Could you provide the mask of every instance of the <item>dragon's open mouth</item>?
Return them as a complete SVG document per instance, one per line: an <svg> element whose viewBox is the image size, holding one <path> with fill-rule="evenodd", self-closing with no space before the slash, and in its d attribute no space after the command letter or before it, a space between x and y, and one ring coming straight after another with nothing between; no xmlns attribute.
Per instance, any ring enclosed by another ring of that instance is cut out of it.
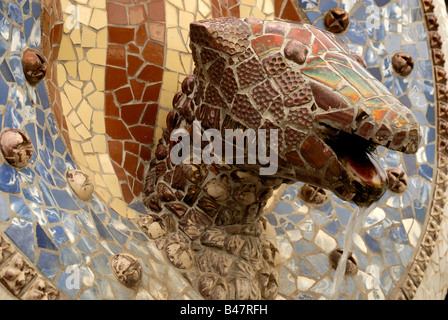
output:
<svg viewBox="0 0 448 320"><path fill-rule="evenodd" d="M386 171L381 165L379 158L376 151L378 145L359 136L341 131L338 131L325 139L326 144L332 149L337 156L339 161L346 171L350 181L350 186L346 186L344 192L350 192L354 193L352 201L361 205L369 204L374 201L380 198L387 188L388 180Z"/></svg>

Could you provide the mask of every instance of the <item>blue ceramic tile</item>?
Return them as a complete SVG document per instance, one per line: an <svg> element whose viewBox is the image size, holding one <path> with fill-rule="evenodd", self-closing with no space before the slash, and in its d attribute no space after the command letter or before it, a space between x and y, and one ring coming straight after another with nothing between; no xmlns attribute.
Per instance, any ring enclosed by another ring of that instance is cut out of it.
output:
<svg viewBox="0 0 448 320"><path fill-rule="evenodd" d="M41 12L41 4L39 2L33 1L32 2L32 6L31 6L33 17L36 19L40 18Z"/></svg>
<svg viewBox="0 0 448 320"><path fill-rule="evenodd" d="M20 189L18 178L17 170L5 163L3 163L0 168L0 190L9 193L19 193Z"/></svg>
<svg viewBox="0 0 448 320"><path fill-rule="evenodd" d="M46 212L47 218L49 223L56 223L60 221L57 212L57 210L53 208L47 208L49 209L45 209L45 214Z"/></svg>
<svg viewBox="0 0 448 320"><path fill-rule="evenodd" d="M52 195L49 188L42 179L39 179L38 181L40 191L41 189L42 196L46 205L47 206L51 207L55 207L56 205L56 204Z"/></svg>
<svg viewBox="0 0 448 320"><path fill-rule="evenodd" d="M12 195L10 195L9 198L10 204L10 208L18 215L23 219L27 220L28 221L34 221L34 217L31 212L30 210L24 201L23 198Z"/></svg>
<svg viewBox="0 0 448 320"><path fill-rule="evenodd" d="M68 193L67 191L63 190L53 189L52 192L54 198L58 204L61 209L74 210L79 210L79 206L76 203Z"/></svg>
<svg viewBox="0 0 448 320"><path fill-rule="evenodd" d="M53 179L47 169L42 162L37 162L35 168L36 172L47 182L54 186L55 186L54 180Z"/></svg>
<svg viewBox="0 0 448 320"><path fill-rule="evenodd" d="M9 39L10 28L10 24L6 17L1 13L0 14L0 34L4 39L8 41Z"/></svg>
<svg viewBox="0 0 448 320"><path fill-rule="evenodd" d="M118 242L122 245L124 245L126 242L128 238L128 237L124 235L111 226L109 225L108 224L107 229L117 241Z"/></svg>
<svg viewBox="0 0 448 320"><path fill-rule="evenodd" d="M57 187L62 189L66 187L67 185L67 183L64 177L61 176L56 170L52 169L51 174Z"/></svg>
<svg viewBox="0 0 448 320"><path fill-rule="evenodd" d="M317 276L316 272L313 269L309 262L304 259L305 258L300 258L299 261L299 273L301 276L310 277L316 278Z"/></svg>
<svg viewBox="0 0 448 320"><path fill-rule="evenodd" d="M49 229L53 239L57 246L59 247L63 244L69 240L64 230L61 226L56 226Z"/></svg>
<svg viewBox="0 0 448 320"><path fill-rule="evenodd" d="M106 256L104 253L101 253L92 258L92 264L96 272L103 275L111 275L111 272L107 257Z"/></svg>
<svg viewBox="0 0 448 320"><path fill-rule="evenodd" d="M60 270L61 269L61 265L59 259L59 255L42 250L39 255L39 257L36 265L43 274L47 276L50 280L53 280L54 278Z"/></svg>
<svg viewBox="0 0 448 320"><path fill-rule="evenodd" d="M6 221L10 219L9 205L8 202L4 196L0 194L0 221Z"/></svg>
<svg viewBox="0 0 448 320"><path fill-rule="evenodd" d="M40 146L43 146L44 144L43 131L41 127L37 125L36 128L36 133L37 139L39 143Z"/></svg>
<svg viewBox="0 0 448 320"><path fill-rule="evenodd" d="M92 211L90 211L92 217L95 224L97 230L100 236L101 237L107 240L113 240L113 238L111 235L104 226L96 214Z"/></svg>
<svg viewBox="0 0 448 320"><path fill-rule="evenodd" d="M95 241L90 238L87 236L82 236L78 242L77 244L77 248L89 254L91 254L98 250L99 248Z"/></svg>
<svg viewBox="0 0 448 320"><path fill-rule="evenodd" d="M38 247L50 250L54 250L57 251L58 249L47 235L40 225L40 224L37 223L36 226L36 231L37 245Z"/></svg>
<svg viewBox="0 0 448 320"><path fill-rule="evenodd" d="M80 271L76 269L75 269L70 272L62 272L59 277L56 285L70 297L73 299L77 294L80 289L80 282L79 275L76 273Z"/></svg>
<svg viewBox="0 0 448 320"><path fill-rule="evenodd" d="M42 162L48 170L52 167L53 158L54 158L53 154L51 153L46 149L40 150L39 151L40 157L42 161Z"/></svg>
<svg viewBox="0 0 448 320"><path fill-rule="evenodd" d="M61 155L62 155L66 152L66 148L62 138L59 136L55 139L54 146L56 151Z"/></svg>
<svg viewBox="0 0 448 320"><path fill-rule="evenodd" d="M67 170L66 164L65 164L64 160L59 157L55 157L53 164L56 169L61 175L65 176L65 174Z"/></svg>
<svg viewBox="0 0 448 320"><path fill-rule="evenodd" d="M25 76L23 72L22 62L21 61L21 57L15 54L10 56L9 62L14 78L16 79L16 83L20 86L24 86L25 82Z"/></svg>
<svg viewBox="0 0 448 320"><path fill-rule="evenodd" d="M22 220L23 219L14 218L9 226L6 230L5 233L24 254L33 262L35 261L34 258L35 251L34 238L35 238L32 223Z"/></svg>
<svg viewBox="0 0 448 320"><path fill-rule="evenodd" d="M97 286L95 286L86 290L79 296L78 300L99 300L101 299L100 292Z"/></svg>
<svg viewBox="0 0 448 320"><path fill-rule="evenodd" d="M37 187L33 186L28 186L30 187L22 188L22 190L23 196L27 199L36 203L40 205L43 205L43 202L38 190Z"/></svg>
<svg viewBox="0 0 448 320"><path fill-rule="evenodd" d="M37 84L37 90L39 98L41 102L41 104L44 110L50 108L49 100L46 91L45 86L43 81L42 81Z"/></svg>
<svg viewBox="0 0 448 320"><path fill-rule="evenodd" d="M35 19L33 18L29 18L24 22L25 34L25 41L28 41L30 35L35 22Z"/></svg>
<svg viewBox="0 0 448 320"><path fill-rule="evenodd" d="M41 40L41 24L39 23L35 23L31 31L28 41L28 47L36 49L40 49L39 48Z"/></svg>
<svg viewBox="0 0 448 320"><path fill-rule="evenodd" d="M0 39L0 57L2 57L4 55L8 48L8 44L4 42L4 41Z"/></svg>
<svg viewBox="0 0 448 320"><path fill-rule="evenodd" d="M30 13L30 1L32 0L27 0L23 3L22 7L23 15L29 15ZM21 0L20 2L22 2Z"/></svg>
<svg viewBox="0 0 448 320"><path fill-rule="evenodd" d="M7 3L7 13L9 18L18 24L21 25L23 24L22 12L20 8L17 4L13 3Z"/></svg>
<svg viewBox="0 0 448 320"><path fill-rule="evenodd" d="M23 118L21 116L16 110L11 103L8 103L8 104L5 111L3 127L8 128L12 128L21 129L21 123L23 122Z"/></svg>
<svg viewBox="0 0 448 320"><path fill-rule="evenodd" d="M59 216L63 226L71 242L74 242L81 233L82 231L80 227L78 225L73 217L68 213L62 210L59 212Z"/></svg>
<svg viewBox="0 0 448 320"><path fill-rule="evenodd" d="M72 265L79 265L83 262L82 261L77 252L72 247L68 246L61 248L61 259L65 265L69 266Z"/></svg>
<svg viewBox="0 0 448 320"><path fill-rule="evenodd" d="M274 210L275 213L280 214L290 214L295 211L291 204L287 203L282 201L278 203Z"/></svg>
<svg viewBox="0 0 448 320"><path fill-rule="evenodd" d="M143 242L147 242L149 241L144 234L137 232L133 232L132 234L134 238L135 238Z"/></svg>
<svg viewBox="0 0 448 320"><path fill-rule="evenodd" d="M7 101L7 99L9 95L9 87L5 82L1 76L0 77L0 103L1 105L5 105Z"/></svg>
<svg viewBox="0 0 448 320"><path fill-rule="evenodd" d="M421 164L419 170L419 175L423 177L429 181L432 182L433 178L433 168L428 165L424 164Z"/></svg>
<svg viewBox="0 0 448 320"><path fill-rule="evenodd" d="M42 127L46 126L45 125L46 118L45 114L40 108L36 108L36 119L38 124Z"/></svg>
<svg viewBox="0 0 448 320"><path fill-rule="evenodd" d="M9 65L8 65L6 60L2 60L4 61L0 64L0 71L2 74L5 80L9 82L15 82L15 80L11 71Z"/></svg>

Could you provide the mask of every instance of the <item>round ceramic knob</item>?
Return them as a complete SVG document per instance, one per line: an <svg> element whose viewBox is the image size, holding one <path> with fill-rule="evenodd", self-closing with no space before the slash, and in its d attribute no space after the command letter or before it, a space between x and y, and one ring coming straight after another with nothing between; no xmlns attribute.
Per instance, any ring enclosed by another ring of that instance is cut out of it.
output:
<svg viewBox="0 0 448 320"><path fill-rule="evenodd" d="M18 129L7 129L1 133L0 140L1 150L4 157L7 162L12 166L19 169L26 167L33 155L33 147L30 139L27 134L23 131Z"/></svg>
<svg viewBox="0 0 448 320"><path fill-rule="evenodd" d="M80 170L70 170L66 172L66 178L68 183L72 189L79 199L85 201L89 200L94 190L93 184L88 175Z"/></svg>
<svg viewBox="0 0 448 320"><path fill-rule="evenodd" d="M35 85L39 82L45 77L46 73L46 60L40 52L34 49L29 48L25 50L22 59L22 65L25 76L27 80L31 85Z"/></svg>

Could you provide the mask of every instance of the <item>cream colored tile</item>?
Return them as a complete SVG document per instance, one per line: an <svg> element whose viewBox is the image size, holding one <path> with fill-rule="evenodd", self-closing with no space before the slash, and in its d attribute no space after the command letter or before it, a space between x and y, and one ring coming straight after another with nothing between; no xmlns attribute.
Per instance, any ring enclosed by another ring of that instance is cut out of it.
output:
<svg viewBox="0 0 448 320"><path fill-rule="evenodd" d="M79 47L81 46L76 46L75 49L76 52L78 57L78 60L80 60L84 59L84 52L83 48Z"/></svg>
<svg viewBox="0 0 448 320"><path fill-rule="evenodd" d="M264 4L263 11L266 15L270 15L274 14L274 1L276 0L264 0Z"/></svg>
<svg viewBox="0 0 448 320"><path fill-rule="evenodd" d="M184 69L186 74L192 74L193 72L193 62L192 58L190 54L186 54L180 53L179 55L182 63L183 69Z"/></svg>
<svg viewBox="0 0 448 320"><path fill-rule="evenodd" d="M104 181L99 173L95 173L94 178L94 180L96 187L103 187L103 188L107 187Z"/></svg>
<svg viewBox="0 0 448 320"><path fill-rule="evenodd" d="M103 174L103 179L108 187L109 191L110 191L112 196L117 197L111 201L113 201L117 198L121 198L122 196L121 187L120 187L118 179L114 173L114 175L108 174L104 175Z"/></svg>
<svg viewBox="0 0 448 320"><path fill-rule="evenodd" d="M211 10L209 6L204 1L200 0L199 0L198 5L198 10L204 17L208 16L211 12Z"/></svg>
<svg viewBox="0 0 448 320"><path fill-rule="evenodd" d="M165 10L166 28L175 27L179 26L178 25L178 10L172 5L169 2L165 1Z"/></svg>
<svg viewBox="0 0 448 320"><path fill-rule="evenodd" d="M87 128L90 128L91 124L91 120L93 111L90 105L83 99L77 110L77 113L79 117L84 124Z"/></svg>
<svg viewBox="0 0 448 320"><path fill-rule="evenodd" d="M97 34L96 44L97 48L107 48L108 44L108 39L107 28L105 28L98 31Z"/></svg>
<svg viewBox="0 0 448 320"><path fill-rule="evenodd" d="M113 210L114 210L120 215L124 217L127 217L127 206L125 202L119 199L115 198L116 199L113 199L110 205ZM120 192L121 194L121 189Z"/></svg>
<svg viewBox="0 0 448 320"><path fill-rule="evenodd" d="M173 50L167 50L166 53L166 60L165 64L166 68L172 71L183 73L185 73L185 71L182 64L180 60L180 57L178 52ZM163 75L164 79L162 83L164 88L173 88L177 89L177 83L167 83L166 84L165 79L172 78L174 77L174 72L171 72L165 71ZM176 91L171 90L174 92Z"/></svg>
<svg viewBox="0 0 448 320"><path fill-rule="evenodd" d="M126 213L126 217L129 219L133 219L138 217L139 215L139 213L132 209L128 207Z"/></svg>
<svg viewBox="0 0 448 320"><path fill-rule="evenodd" d="M172 109L173 92L164 90L162 89L160 93L160 95L159 102L161 106L168 109Z"/></svg>
<svg viewBox="0 0 448 320"><path fill-rule="evenodd" d="M75 61L69 61L64 64L64 65L67 71L67 73L72 79L76 79L77 77L77 62Z"/></svg>
<svg viewBox="0 0 448 320"><path fill-rule="evenodd" d="M83 87L84 83L83 81L75 80L69 80L70 83L79 89L81 89Z"/></svg>
<svg viewBox="0 0 448 320"><path fill-rule="evenodd" d="M170 28L168 29L167 30L167 48L172 50L184 52L188 52L178 28Z"/></svg>
<svg viewBox="0 0 448 320"><path fill-rule="evenodd" d="M115 174L115 171L112 165L108 154L99 154L98 157L102 171L105 174Z"/></svg>
<svg viewBox="0 0 448 320"><path fill-rule="evenodd" d="M94 66L92 74L92 80L95 85L97 91L104 91L105 89L105 67L98 66Z"/></svg>
<svg viewBox="0 0 448 320"><path fill-rule="evenodd" d="M87 99L92 107L95 109L100 110L104 110L104 102L105 100L104 93L99 91L95 91L87 97Z"/></svg>
<svg viewBox="0 0 448 320"><path fill-rule="evenodd" d="M73 60L77 59L71 40L67 35L63 35L61 41L60 47L58 55L58 60L60 61L69 60Z"/></svg>
<svg viewBox="0 0 448 320"><path fill-rule="evenodd" d="M88 27L86 26L82 26L81 41L81 46L85 48L92 48L96 47L96 32Z"/></svg>
<svg viewBox="0 0 448 320"><path fill-rule="evenodd" d="M165 110L161 108L159 108L158 115L158 127L166 127L166 119L169 112L170 111Z"/></svg>
<svg viewBox="0 0 448 320"><path fill-rule="evenodd" d="M81 142L84 140L77 134L76 130L72 124L68 121L67 120L67 125L70 139L73 144L74 141Z"/></svg>
<svg viewBox="0 0 448 320"><path fill-rule="evenodd" d="M95 29L98 30L99 30L107 26L107 15L106 10L100 9L94 9L90 23L90 26Z"/></svg>
<svg viewBox="0 0 448 320"><path fill-rule="evenodd" d="M105 134L105 126L104 113L101 111L94 110L92 117L92 131L99 134Z"/></svg>
<svg viewBox="0 0 448 320"><path fill-rule="evenodd" d="M105 9L106 7L106 0L90 0L89 5L93 8L101 8Z"/></svg>
<svg viewBox="0 0 448 320"><path fill-rule="evenodd" d="M92 63L93 64L101 65L104 66L106 62L106 56L107 52L106 49L98 48L94 48L89 50L88 49L86 56L88 61Z"/></svg>
<svg viewBox="0 0 448 320"><path fill-rule="evenodd" d="M252 8L252 16L257 18L265 20L266 16L261 10L256 7Z"/></svg>
<svg viewBox="0 0 448 320"><path fill-rule="evenodd" d="M81 38L80 29L78 28L73 28L73 29L70 34L70 38L72 42L73 45L77 45L81 43Z"/></svg>
<svg viewBox="0 0 448 320"><path fill-rule="evenodd" d="M78 16L80 24L88 26L92 15L92 8L88 7L89 6L78 5L78 10L79 16Z"/></svg>
<svg viewBox="0 0 448 320"><path fill-rule="evenodd" d="M63 86L66 81L66 70L64 66L60 63L56 63L57 73L57 78L58 84L60 87Z"/></svg>
<svg viewBox="0 0 448 320"><path fill-rule="evenodd" d="M81 121L78 115L75 111L73 111L69 113L69 114L66 118L68 122L74 126L72 127L74 127L78 126L81 122Z"/></svg>
<svg viewBox="0 0 448 320"><path fill-rule="evenodd" d="M74 86L66 82L64 86L63 87L64 92L66 93L71 105L71 106L76 107L82 99L82 91Z"/></svg>
<svg viewBox="0 0 448 320"><path fill-rule="evenodd" d="M93 153L93 149L92 145L90 141L86 141L82 143L81 146L84 153L85 154L89 153ZM91 166L90 162L88 160L86 155L86 159L90 166Z"/></svg>
<svg viewBox="0 0 448 320"><path fill-rule="evenodd" d="M180 11L179 14L179 26L184 29L189 30L189 24L195 20L195 17L193 13L192 12Z"/></svg>
<svg viewBox="0 0 448 320"><path fill-rule="evenodd" d="M95 90L93 83L91 81L87 83L83 90L83 95L86 96Z"/></svg>
<svg viewBox="0 0 448 320"><path fill-rule="evenodd" d="M92 136L90 132L83 123L82 123L75 127L75 129L76 131L82 139L87 140L85 139L90 139Z"/></svg>
<svg viewBox="0 0 448 320"><path fill-rule="evenodd" d="M66 94L62 91L63 92L60 92L61 101L63 114L66 116L70 113L73 109L71 105L69 100L68 99Z"/></svg>
<svg viewBox="0 0 448 320"><path fill-rule="evenodd" d="M192 12L196 12L197 10L196 11L197 5L197 0L191 0L189 1L185 1L184 6L185 4L185 11Z"/></svg>
<svg viewBox="0 0 448 320"><path fill-rule="evenodd" d="M107 153L107 144L106 137L103 135L97 134L92 137L92 141L93 148L96 153Z"/></svg>
<svg viewBox="0 0 448 320"><path fill-rule="evenodd" d="M166 126L165 124L162 129L162 127L157 126L155 132L155 140L153 141L160 141L158 140L162 139L163 135L163 128L165 128ZM157 145L158 144L154 144L154 149Z"/></svg>
<svg viewBox="0 0 448 320"><path fill-rule="evenodd" d="M76 159L76 162L84 166L88 166L88 164L85 158L80 144L76 142L72 141L71 145L74 159Z"/></svg>
<svg viewBox="0 0 448 320"><path fill-rule="evenodd" d="M99 187L95 189L95 191L102 201L107 204L109 203L112 196L107 188L103 188Z"/></svg>
<svg viewBox="0 0 448 320"><path fill-rule="evenodd" d="M86 159L89 164L90 169L96 173L99 173L101 169L100 166L97 156L98 155L90 154L85 156ZM92 174L91 176L93 179L94 174Z"/></svg>
<svg viewBox="0 0 448 320"><path fill-rule="evenodd" d="M91 64L87 61L85 60L78 62L78 72L80 80L84 81L88 81L91 80L92 72L93 68Z"/></svg>
<svg viewBox="0 0 448 320"><path fill-rule="evenodd" d="M251 16L251 12L252 8L251 6L244 5L240 5L240 17L244 18L245 17L249 17Z"/></svg>

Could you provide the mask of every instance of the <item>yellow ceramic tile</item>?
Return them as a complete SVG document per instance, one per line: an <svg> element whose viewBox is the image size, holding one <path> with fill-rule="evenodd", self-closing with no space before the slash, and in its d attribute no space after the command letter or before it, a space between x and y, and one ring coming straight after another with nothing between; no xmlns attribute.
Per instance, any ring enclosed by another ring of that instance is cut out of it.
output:
<svg viewBox="0 0 448 320"><path fill-rule="evenodd" d="M105 125L104 114L102 111L98 111L94 110L93 112L92 119L92 131L99 134L105 134Z"/></svg>
<svg viewBox="0 0 448 320"><path fill-rule="evenodd" d="M266 17L266 16L261 10L256 7L253 7L252 10L252 16L260 19L265 19Z"/></svg>
<svg viewBox="0 0 448 320"><path fill-rule="evenodd" d="M65 12L64 10L63 17L63 22L64 20L63 28L63 32L64 34L68 34L79 25L77 17L76 8L73 6L67 8Z"/></svg>
<svg viewBox="0 0 448 320"><path fill-rule="evenodd" d="M81 25L89 25L89 23L91 19L92 12L92 8L88 7L89 6L78 5L78 15L79 21Z"/></svg>
<svg viewBox="0 0 448 320"><path fill-rule="evenodd" d="M75 48L78 58L78 60L80 60L84 59L84 52L83 48L82 48L78 46L75 47Z"/></svg>
<svg viewBox="0 0 448 320"><path fill-rule="evenodd" d="M95 90L94 86L92 82L88 82L84 88L83 91L83 95L86 96L90 93L94 91Z"/></svg>
<svg viewBox="0 0 448 320"><path fill-rule="evenodd" d="M85 60L78 62L78 72L80 80L85 81L91 80L92 70L93 69L91 64L87 61Z"/></svg>
<svg viewBox="0 0 448 320"><path fill-rule="evenodd" d="M169 28L171 29L167 29L167 49L171 49L176 51L187 52L187 48L186 48L179 29L177 28Z"/></svg>
<svg viewBox="0 0 448 320"><path fill-rule="evenodd" d="M198 10L204 17L208 16L211 12L211 10L208 4L201 0L199 0L198 5Z"/></svg>
<svg viewBox="0 0 448 320"><path fill-rule="evenodd" d="M185 11L192 12L196 12L197 5L197 1L193 0L187 0L189 1L185 1L184 6L185 4Z"/></svg>
<svg viewBox="0 0 448 320"><path fill-rule="evenodd" d="M94 180L96 188L97 187L106 187L105 183L104 182L104 181L99 173L95 173L94 176Z"/></svg>
<svg viewBox="0 0 448 320"><path fill-rule="evenodd" d="M264 3L263 11L266 15L270 15L274 14L274 0L265 0Z"/></svg>
<svg viewBox="0 0 448 320"><path fill-rule="evenodd" d="M241 0L241 4L244 5L246 5L252 7L256 5L256 0Z"/></svg>
<svg viewBox="0 0 448 320"><path fill-rule="evenodd" d="M112 165L108 154L99 154L98 157L102 171L105 174L115 174L115 171Z"/></svg>
<svg viewBox="0 0 448 320"><path fill-rule="evenodd" d="M113 199L110 205L110 207L114 210L120 215L124 217L127 217L127 207L126 203L119 199L115 198L116 199Z"/></svg>
<svg viewBox="0 0 448 320"><path fill-rule="evenodd" d="M60 5L63 13L64 12L70 11L68 7L70 7L74 5L68 0L60 0Z"/></svg>
<svg viewBox="0 0 448 320"><path fill-rule="evenodd" d="M189 24L195 20L195 15L194 17L193 13L184 11L180 11L179 14L179 26L184 29L189 30Z"/></svg>
<svg viewBox="0 0 448 320"><path fill-rule="evenodd" d="M105 10L101 9L94 9L90 22L90 26L95 29L98 30L99 30L107 26L107 14Z"/></svg>
<svg viewBox="0 0 448 320"><path fill-rule="evenodd" d="M74 127L78 126L81 122L81 121L78 115L75 111L71 111L67 117L66 117L68 122L74 126Z"/></svg>
<svg viewBox="0 0 448 320"><path fill-rule="evenodd" d="M87 128L90 128L91 123L91 119L93 111L90 105L83 99L80 105L77 110L77 113L79 117L84 124Z"/></svg>
<svg viewBox="0 0 448 320"><path fill-rule="evenodd" d="M92 74L92 80L96 88L96 90L100 91L104 91L105 89L105 67L98 66L94 66Z"/></svg>
<svg viewBox="0 0 448 320"><path fill-rule="evenodd" d="M69 61L64 64L64 65L66 69L68 74L72 79L76 79L77 77L77 62L75 61Z"/></svg>
<svg viewBox="0 0 448 320"><path fill-rule="evenodd" d="M72 80L72 79L68 81L76 87L80 89L83 87L84 83L83 81L76 80Z"/></svg>
<svg viewBox="0 0 448 320"><path fill-rule="evenodd" d="M126 213L126 218L131 219L133 219L138 217L138 213L134 210L128 207Z"/></svg>
<svg viewBox="0 0 448 320"><path fill-rule="evenodd" d="M192 74L193 72L193 62L192 58L190 54L186 54L180 53L179 55L184 69L186 74Z"/></svg>
<svg viewBox="0 0 448 320"><path fill-rule="evenodd" d="M93 148L96 153L107 153L107 144L106 137L103 135L98 134L93 136L91 141L92 143Z"/></svg>
<svg viewBox="0 0 448 320"><path fill-rule="evenodd" d="M85 139L90 139L92 136L90 132L83 123L82 123L75 127L75 129L76 131L82 139L87 140Z"/></svg>
<svg viewBox="0 0 448 320"><path fill-rule="evenodd" d="M87 97L87 99L92 107L95 109L102 110L104 110L104 102L105 100L104 93L99 91L95 91Z"/></svg>
<svg viewBox="0 0 448 320"><path fill-rule="evenodd" d="M108 175L103 175L103 179L108 187L108 189L111 193L112 196L117 197L117 198L113 199L114 200L119 200L117 199L122 197L122 194L121 187L120 187L118 179L115 174L106 174Z"/></svg>
<svg viewBox="0 0 448 320"><path fill-rule="evenodd" d="M159 141L163 136L163 128L165 128L166 126L165 124L162 128L157 126L155 132L155 140L153 141ZM153 145L156 147L156 144Z"/></svg>
<svg viewBox="0 0 448 320"><path fill-rule="evenodd" d="M66 81L66 71L63 65L59 63L58 62L56 67L57 69L57 78L58 84L60 87L63 86Z"/></svg>
<svg viewBox="0 0 448 320"><path fill-rule="evenodd" d="M112 196L111 195L108 189L99 187L94 189L96 190L95 191L98 196L106 203L110 203L109 202Z"/></svg>
<svg viewBox="0 0 448 320"><path fill-rule="evenodd" d="M182 40L183 38L183 43L185 44L186 52L189 52L190 54L189 44L188 46L189 40L189 30L187 29L180 29L179 31L181 34Z"/></svg>
<svg viewBox="0 0 448 320"><path fill-rule="evenodd" d="M94 48L89 50L88 49L86 56L88 61L92 63L93 64L101 65L104 66L106 62L106 57L107 51L106 49L98 48Z"/></svg>
<svg viewBox="0 0 448 320"><path fill-rule="evenodd" d="M82 143L81 146L84 153L85 154L89 153L93 153L93 149L92 145L90 141L86 141ZM88 160L86 154L86 159L90 166L91 166L91 164Z"/></svg>
<svg viewBox="0 0 448 320"><path fill-rule="evenodd" d="M84 156L84 154L81 147L79 143L72 141L71 142L71 146L74 158L75 160L76 158L76 162L84 166L88 166L88 164Z"/></svg>
<svg viewBox="0 0 448 320"><path fill-rule="evenodd" d="M172 109L173 92L164 90L162 88L160 95L159 102L161 106L165 108Z"/></svg>
<svg viewBox="0 0 448 320"><path fill-rule="evenodd" d="M88 0L75 0L77 3L82 4L87 4Z"/></svg>
<svg viewBox="0 0 448 320"><path fill-rule="evenodd" d="M251 15L251 11L252 7L244 5L241 5L240 8L240 17L244 18L245 17L250 17Z"/></svg>
<svg viewBox="0 0 448 320"><path fill-rule="evenodd" d="M172 50L167 50L166 53L166 60L165 65L167 69L177 72L185 73L185 71L179 57L179 52ZM177 84L175 83L167 83L165 86L166 80L166 79L174 77L171 75L175 72L170 72L166 71L163 75L164 80L162 81L164 88L175 88L171 91L175 92L177 88ZM166 89L169 90L171 89Z"/></svg>
<svg viewBox="0 0 448 320"><path fill-rule="evenodd" d="M77 59L77 57L73 48L72 43L69 37L65 35L63 35L61 41L58 57L58 61L70 60L68 61Z"/></svg>
<svg viewBox="0 0 448 320"><path fill-rule="evenodd" d="M90 0L89 5L93 8L104 8L102 9L106 8L106 0Z"/></svg>
<svg viewBox="0 0 448 320"><path fill-rule="evenodd" d="M85 48L89 47L92 48L96 47L96 32L93 30L92 30L85 26L82 26L81 41L81 46Z"/></svg>
<svg viewBox="0 0 448 320"><path fill-rule="evenodd" d="M75 143L75 141L82 141L82 139L77 133L74 127L71 123L67 121L67 125L70 139L71 140L71 144Z"/></svg>
<svg viewBox="0 0 448 320"><path fill-rule="evenodd" d="M66 95L62 90L60 93L62 108L63 113L66 117L73 109Z"/></svg>
<svg viewBox="0 0 448 320"><path fill-rule="evenodd" d="M90 154L89 155L85 155L85 157L88 163L89 163L89 167L92 171L96 172L100 172L100 167L99 162L97 156L98 155ZM90 176L93 177L93 174Z"/></svg>
<svg viewBox="0 0 448 320"><path fill-rule="evenodd" d="M78 28L73 28L73 29L70 34L70 38L72 42L73 45L77 45L81 43L81 38L80 29Z"/></svg>
<svg viewBox="0 0 448 320"><path fill-rule="evenodd" d="M166 0L166 2L168 2L175 6L176 7L181 10L184 10L183 1L181 0Z"/></svg>
<svg viewBox="0 0 448 320"><path fill-rule="evenodd" d="M158 127L166 127L166 119L169 112L169 111L162 109L164 108L159 108L158 115Z"/></svg>
<svg viewBox="0 0 448 320"><path fill-rule="evenodd" d="M66 82L64 86L63 87L64 92L66 93L71 105L74 107L76 107L82 99L82 91L74 86Z"/></svg>
<svg viewBox="0 0 448 320"><path fill-rule="evenodd" d="M166 24L166 28L175 27L179 26L178 25L178 11L176 8L166 1L165 2L165 14Z"/></svg>
<svg viewBox="0 0 448 320"><path fill-rule="evenodd" d="M96 42L97 48L107 48L108 44L108 39L107 28L103 28L105 29L102 29L97 32L97 37Z"/></svg>

